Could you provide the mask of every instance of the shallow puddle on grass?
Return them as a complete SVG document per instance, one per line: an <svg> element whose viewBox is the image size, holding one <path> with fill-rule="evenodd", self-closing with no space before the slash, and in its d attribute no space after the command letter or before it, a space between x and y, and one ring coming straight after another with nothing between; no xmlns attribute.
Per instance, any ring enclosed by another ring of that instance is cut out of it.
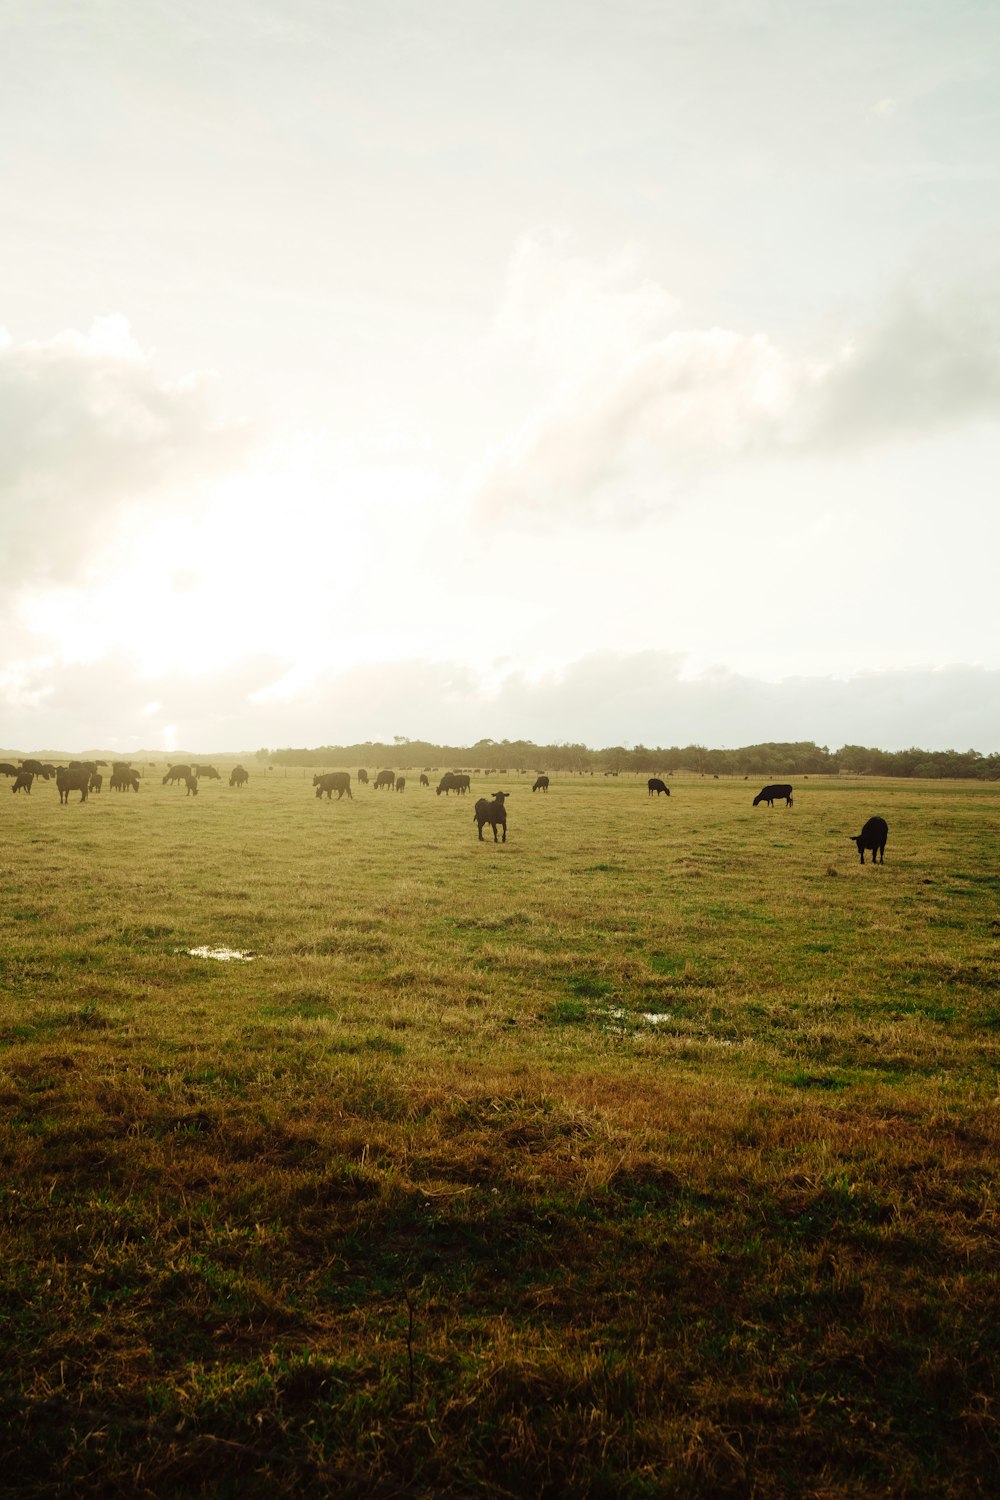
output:
<svg viewBox="0 0 1000 1500"><path fill-rule="evenodd" d="M251 961L257 956L250 950L239 950L226 947L213 948L205 945L185 950L180 950L192 956L220 961Z"/></svg>

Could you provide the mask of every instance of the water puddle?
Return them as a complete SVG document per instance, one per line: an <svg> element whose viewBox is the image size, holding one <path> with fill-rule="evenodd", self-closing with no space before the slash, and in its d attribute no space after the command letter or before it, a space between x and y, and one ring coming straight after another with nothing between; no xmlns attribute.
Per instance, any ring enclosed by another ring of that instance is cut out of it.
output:
<svg viewBox="0 0 1000 1500"><path fill-rule="evenodd" d="M178 950L186 953L191 956L226 962L231 961L252 961L257 956L250 950L239 950L226 947L219 947L215 948L205 945L185 950Z"/></svg>

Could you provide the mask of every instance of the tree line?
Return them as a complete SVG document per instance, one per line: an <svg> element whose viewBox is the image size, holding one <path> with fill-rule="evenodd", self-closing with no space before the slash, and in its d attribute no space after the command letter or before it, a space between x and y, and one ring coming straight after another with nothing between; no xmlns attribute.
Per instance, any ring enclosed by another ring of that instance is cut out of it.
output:
<svg viewBox="0 0 1000 1500"><path fill-rule="evenodd" d="M444 745L399 736L390 743L372 741L307 748L262 749L256 752L257 761L286 766L327 767L333 764L414 768L460 767L532 772L595 774L613 773L666 774L685 772L708 775L750 776L841 774L928 778L1000 779L1000 753L983 754L975 750L930 751L916 747L896 752L850 744L833 751L812 742L769 742L732 749L714 749L700 745L648 747L644 745L592 748L580 743L537 744L529 740L479 740L470 746Z"/></svg>

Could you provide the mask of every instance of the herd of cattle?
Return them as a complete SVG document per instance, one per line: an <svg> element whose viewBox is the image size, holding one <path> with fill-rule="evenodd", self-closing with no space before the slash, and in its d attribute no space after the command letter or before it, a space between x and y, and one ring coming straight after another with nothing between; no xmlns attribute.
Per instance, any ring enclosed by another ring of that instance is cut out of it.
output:
<svg viewBox="0 0 1000 1500"><path fill-rule="evenodd" d="M70 791L79 791L81 803L87 800L89 794L102 792L106 761L71 761L64 767L33 759L21 759L19 766L0 761L0 774L13 780L12 791L30 793L35 779L55 780L61 804L68 803ZM485 825L492 826L494 841L507 840L507 824L505 802L510 793L497 790L491 799L483 797L476 801L473 816L481 842ZM187 763L169 766L161 784L184 784L187 794L197 796L199 780L222 780L219 771L213 766ZM852 837L864 865L866 850L883 864L889 826L883 817L869 817L860 834ZM314 774L312 782L317 800L323 797L353 800L349 771ZM139 791L141 775L128 761L112 761L108 788L120 792ZM379 771L371 784L366 768L357 772L357 783L400 793L406 789L406 778L387 769ZM793 789L790 783L766 784L753 799L753 807L783 801L788 809L793 806ZM436 787L436 795L465 795L471 791L471 775L462 771L446 771ZM233 767L228 785L241 790L249 780L249 772L241 765ZM648 796L670 795L670 789L660 777L650 777L647 783ZM547 793L550 784L548 775L539 773L531 790ZM418 784L430 788L429 775L421 771Z"/></svg>

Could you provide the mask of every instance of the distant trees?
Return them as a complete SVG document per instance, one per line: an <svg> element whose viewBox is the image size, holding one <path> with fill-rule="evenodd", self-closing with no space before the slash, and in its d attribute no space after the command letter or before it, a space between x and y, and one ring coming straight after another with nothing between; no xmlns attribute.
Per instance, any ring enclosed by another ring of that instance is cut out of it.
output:
<svg viewBox="0 0 1000 1500"><path fill-rule="evenodd" d="M681 771L705 775L767 777L844 774L992 780L1000 779L1000 753L930 751L915 747L896 752L849 744L835 751L811 742L768 742L735 748L711 748L701 745L648 747L640 743L630 750L622 745L593 749L581 743L537 744L531 741L480 739L470 746L443 745L395 736L392 745L381 742L257 751L256 759L289 766L326 767L334 764L430 766L492 765L504 770L566 774L614 771L644 776Z"/></svg>

